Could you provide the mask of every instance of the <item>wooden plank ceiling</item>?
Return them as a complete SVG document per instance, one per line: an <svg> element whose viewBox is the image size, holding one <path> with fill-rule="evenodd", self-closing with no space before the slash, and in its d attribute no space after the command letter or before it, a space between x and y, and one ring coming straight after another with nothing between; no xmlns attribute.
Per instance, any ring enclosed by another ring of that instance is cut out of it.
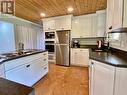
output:
<svg viewBox="0 0 127 95"><path fill-rule="evenodd" d="M106 8L106 4L107 0L15 0L15 5L16 3L15 10L15 15L18 17L26 19L36 23L40 23L42 18L40 15L41 12L44 12L46 15L46 17L50 17L63 15L68 14L67 12L67 8L69 7L73 7L74 9L73 15L77 16L80 15L92 13L96 12L98 10L104 9Z"/></svg>

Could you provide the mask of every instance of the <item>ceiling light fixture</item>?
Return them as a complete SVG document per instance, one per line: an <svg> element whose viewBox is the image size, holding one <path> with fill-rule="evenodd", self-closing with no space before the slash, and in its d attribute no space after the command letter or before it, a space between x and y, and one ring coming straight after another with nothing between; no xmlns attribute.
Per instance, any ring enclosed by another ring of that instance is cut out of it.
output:
<svg viewBox="0 0 127 95"><path fill-rule="evenodd" d="M45 13L41 13L40 16L45 17L47 15Z"/></svg>
<svg viewBox="0 0 127 95"><path fill-rule="evenodd" d="M74 9L71 7L70 6L67 10L69 11L67 12L72 12Z"/></svg>

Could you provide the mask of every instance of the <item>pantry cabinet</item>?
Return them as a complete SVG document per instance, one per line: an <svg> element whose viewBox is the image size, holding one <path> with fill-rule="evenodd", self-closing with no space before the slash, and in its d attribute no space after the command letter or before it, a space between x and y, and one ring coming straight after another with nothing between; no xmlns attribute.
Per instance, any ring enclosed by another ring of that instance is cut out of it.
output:
<svg viewBox="0 0 127 95"><path fill-rule="evenodd" d="M60 16L55 18L55 27L56 31L59 30L57 31L62 30L71 30L71 27L72 15L67 15L65 16Z"/></svg>
<svg viewBox="0 0 127 95"><path fill-rule="evenodd" d="M88 66L89 60L89 49L84 49L76 48L72 48L71 51L71 65L82 66Z"/></svg>
<svg viewBox="0 0 127 95"><path fill-rule="evenodd" d="M97 61L92 60L90 63L90 95L113 95L114 91L114 81L115 71L115 67L108 65L105 64Z"/></svg>
<svg viewBox="0 0 127 95"><path fill-rule="evenodd" d="M107 23L106 27L106 31L109 32L110 32L114 29L115 29L119 28L123 26L123 11L124 7L123 9L124 4L123 6L124 3L123 2L127 0L107 0L107 18L106 23Z"/></svg>

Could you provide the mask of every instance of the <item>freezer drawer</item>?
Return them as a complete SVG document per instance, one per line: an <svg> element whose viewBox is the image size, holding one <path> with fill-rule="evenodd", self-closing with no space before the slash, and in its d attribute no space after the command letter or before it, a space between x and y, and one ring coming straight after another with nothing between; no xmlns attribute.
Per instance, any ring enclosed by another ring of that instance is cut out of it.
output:
<svg viewBox="0 0 127 95"><path fill-rule="evenodd" d="M56 63L57 65L70 66L70 50L69 47L70 49L69 45L56 45Z"/></svg>

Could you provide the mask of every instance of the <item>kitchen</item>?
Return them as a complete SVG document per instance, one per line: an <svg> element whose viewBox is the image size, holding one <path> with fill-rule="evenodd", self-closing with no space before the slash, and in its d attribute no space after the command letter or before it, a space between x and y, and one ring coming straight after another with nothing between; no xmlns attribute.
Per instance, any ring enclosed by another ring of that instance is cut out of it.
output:
<svg viewBox="0 0 127 95"><path fill-rule="evenodd" d="M65 0L58 0L60 1L52 0L46 0L48 1L40 0L39 1L33 0L2 0L0 5L1 9L0 20L0 75L0 93L3 95L69 95L126 95L126 90L127 84L126 82L127 76L126 72L127 68L127 46L126 42L127 34L127 0L94 0L96 1L88 0L73 0L69 1ZM3 5L12 4L12 11L4 10Z"/></svg>

